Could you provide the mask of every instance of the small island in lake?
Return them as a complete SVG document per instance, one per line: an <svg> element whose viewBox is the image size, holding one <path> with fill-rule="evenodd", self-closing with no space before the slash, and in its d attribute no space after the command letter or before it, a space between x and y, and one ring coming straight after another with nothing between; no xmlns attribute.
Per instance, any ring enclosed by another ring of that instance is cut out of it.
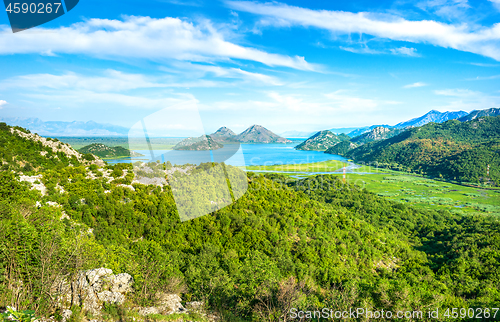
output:
<svg viewBox="0 0 500 322"><path fill-rule="evenodd" d="M199 137L193 137L187 138L183 140L173 147L173 150L197 151L212 150L223 148L223 145L215 141L211 136L207 135L203 135Z"/></svg>

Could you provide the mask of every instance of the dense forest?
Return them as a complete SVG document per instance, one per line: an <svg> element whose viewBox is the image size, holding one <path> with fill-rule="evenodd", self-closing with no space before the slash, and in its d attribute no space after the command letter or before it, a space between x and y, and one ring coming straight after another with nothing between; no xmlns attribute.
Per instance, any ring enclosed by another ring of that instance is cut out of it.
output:
<svg viewBox="0 0 500 322"><path fill-rule="evenodd" d="M183 222L179 218L170 187L134 183L131 165L123 164L99 166L62 158L38 164L38 157L44 148L10 132L10 127L3 125L0 152L3 164L0 174L0 307L12 305L20 309L34 309L38 316L57 315L58 308L50 294L52 283L60 276L68 276L84 269L107 267L117 273L126 272L134 277L134 291L122 309L126 310L138 305L153 305L158 291L180 293L184 299L203 301L225 321L288 321L291 307L303 310L364 308L391 310L421 310L455 308L494 308L500 303L500 223L496 217L456 215L446 211L419 210L404 204L389 201L357 186L343 183L332 176L318 176L298 181L277 174L261 175L248 173L249 190L236 202L209 215ZM20 180L20 171L38 175L47 192L44 196L29 183ZM193 168L195 173L213 165L203 164ZM34 169L23 169L28 162Z"/></svg>
<svg viewBox="0 0 500 322"><path fill-rule="evenodd" d="M500 184L500 117L481 117L464 123L453 119L442 124L430 123L420 127L410 129L394 137L381 141L368 143L346 152L345 156L354 159L355 161L369 163L373 165L388 167L398 170L410 171L437 177L464 182L479 183ZM487 173L489 165L489 176Z"/></svg>

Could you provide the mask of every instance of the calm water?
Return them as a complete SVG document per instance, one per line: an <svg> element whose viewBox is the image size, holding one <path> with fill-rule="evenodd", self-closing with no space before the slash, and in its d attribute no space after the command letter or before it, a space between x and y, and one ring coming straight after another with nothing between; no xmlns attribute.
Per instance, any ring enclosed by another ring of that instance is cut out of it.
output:
<svg viewBox="0 0 500 322"><path fill-rule="evenodd" d="M223 162L235 166L240 166L286 164L298 164L318 162L329 160L337 160L346 161L346 159L337 155L332 155L316 151L303 151L295 150L294 147L304 141L292 139L293 143L285 144L247 144L235 145L229 144L225 145L223 149L215 150L211 153L210 151L188 151L154 150L152 159L150 151L137 150L136 152L146 155L143 157L132 158L132 162L140 160L142 161L157 160L164 162L169 161L173 164L186 164L184 163L198 164L202 162L209 162L213 160L217 162ZM112 164L122 162L131 162L129 159L120 159L116 160L106 160Z"/></svg>

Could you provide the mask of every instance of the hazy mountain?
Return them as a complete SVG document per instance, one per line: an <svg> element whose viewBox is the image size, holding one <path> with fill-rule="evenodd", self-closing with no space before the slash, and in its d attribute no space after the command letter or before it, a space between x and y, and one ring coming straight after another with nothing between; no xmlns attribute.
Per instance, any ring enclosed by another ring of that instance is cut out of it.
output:
<svg viewBox="0 0 500 322"><path fill-rule="evenodd" d="M78 136L82 137L89 136L127 136L130 129L110 124L102 124L91 121L85 122L79 122L75 121L71 122L67 122L51 121L45 122L37 118L1 118L1 121L5 122L11 125L14 125L29 129L32 133L37 133L42 136L56 137L73 136Z"/></svg>
<svg viewBox="0 0 500 322"><path fill-rule="evenodd" d="M435 110L431 110L431 111L420 117L412 119L408 121L399 123L394 127L399 128L405 128L409 126L417 127L422 126L426 124L431 122L438 123L442 123L446 121L454 119L458 119L467 115L468 113L463 111L453 112L440 112Z"/></svg>
<svg viewBox="0 0 500 322"><path fill-rule="evenodd" d="M243 132L234 138L242 143L292 143L292 141L282 137L259 125L253 125Z"/></svg>
<svg viewBox="0 0 500 322"><path fill-rule="evenodd" d="M293 130L291 131L287 131L280 134L282 137L289 138L308 138L316 133L316 132L297 131Z"/></svg>
<svg viewBox="0 0 500 322"><path fill-rule="evenodd" d="M478 117L491 116L500 116L500 108L489 108L491 109L479 110L475 110L473 111L469 114L458 119L458 120L462 122L472 120Z"/></svg>
<svg viewBox="0 0 500 322"><path fill-rule="evenodd" d="M328 130L324 130L316 133L305 141L300 144L295 148L298 150L307 150L320 151L324 151L338 143L349 138L347 135L343 134L342 133L340 137Z"/></svg>
<svg viewBox="0 0 500 322"><path fill-rule="evenodd" d="M366 127L358 128L358 127L340 128L334 128L330 129L331 132L337 135L342 134L348 134L356 130L364 129L368 129L369 128L367 125Z"/></svg>

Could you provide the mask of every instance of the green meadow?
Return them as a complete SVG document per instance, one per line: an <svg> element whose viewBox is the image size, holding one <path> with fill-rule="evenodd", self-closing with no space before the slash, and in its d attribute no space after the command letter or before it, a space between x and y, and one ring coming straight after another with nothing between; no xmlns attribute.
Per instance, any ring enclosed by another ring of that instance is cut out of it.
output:
<svg viewBox="0 0 500 322"><path fill-rule="evenodd" d="M435 180L407 173L371 167L362 165L352 169L346 174L346 181L355 184L390 200L412 205L419 208L446 209L456 213L476 213L500 215L500 189L487 189L462 185L439 180ZM288 176L294 180L305 178L319 172L330 172L334 175L342 176L342 172L335 172L343 169L344 162L332 160L318 163L290 165L255 166L247 167L247 171L273 171Z"/></svg>
<svg viewBox="0 0 500 322"><path fill-rule="evenodd" d="M252 171L265 171L288 172L333 172L338 171L342 172L342 168L346 166L349 172L360 173L374 172L381 173L391 173L395 172L390 170L384 169L380 169L368 166L362 165L355 165L356 169L348 169L353 163L347 163L342 161L334 160L313 163L298 164L276 165L248 166L246 168L247 170Z"/></svg>
<svg viewBox="0 0 500 322"><path fill-rule="evenodd" d="M386 198L399 202L408 203L420 208L430 208L447 209L454 212L461 213L487 213L496 215L500 215L500 190L484 189L456 184L403 174L349 174L346 176L348 181L364 187L368 190Z"/></svg>

